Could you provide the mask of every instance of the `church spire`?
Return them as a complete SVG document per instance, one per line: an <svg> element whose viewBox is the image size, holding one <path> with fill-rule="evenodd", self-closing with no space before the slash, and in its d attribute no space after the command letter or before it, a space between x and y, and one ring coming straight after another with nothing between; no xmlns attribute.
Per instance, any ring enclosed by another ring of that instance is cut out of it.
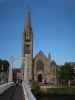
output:
<svg viewBox="0 0 75 100"><path fill-rule="evenodd" d="M50 62L51 60L51 55L49 51L48 58Z"/></svg>
<svg viewBox="0 0 75 100"><path fill-rule="evenodd" d="M25 31L27 32L31 32L32 31L31 22L31 13L30 9L28 9L25 20Z"/></svg>
<svg viewBox="0 0 75 100"><path fill-rule="evenodd" d="M32 80L32 61L33 57L32 59L33 55L33 36L31 24L31 13L29 9L28 8L25 19L24 33L24 38L23 49L25 61L24 62L24 66L25 64L24 69L24 80Z"/></svg>

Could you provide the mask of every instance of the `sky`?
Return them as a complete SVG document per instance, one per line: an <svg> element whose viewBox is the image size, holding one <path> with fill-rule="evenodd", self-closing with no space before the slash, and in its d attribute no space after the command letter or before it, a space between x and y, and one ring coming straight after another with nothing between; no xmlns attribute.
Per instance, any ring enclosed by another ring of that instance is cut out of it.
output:
<svg viewBox="0 0 75 100"><path fill-rule="evenodd" d="M44 52L47 57L49 52L50 53L52 57L52 59L56 61L57 64L63 64L67 61L70 61L75 62L75 0L0 0L0 58L2 59L6 59L11 57L12 56L16 57L14 58L16 59L22 56L22 38L24 29L25 17L28 5L31 9L31 16L33 35L33 43L34 41L33 50L33 55L35 56L40 50Z"/></svg>

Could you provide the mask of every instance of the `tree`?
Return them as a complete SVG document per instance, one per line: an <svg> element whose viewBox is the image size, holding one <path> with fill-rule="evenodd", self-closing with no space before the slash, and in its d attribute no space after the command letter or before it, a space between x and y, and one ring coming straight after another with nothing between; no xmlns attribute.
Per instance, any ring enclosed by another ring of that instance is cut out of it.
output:
<svg viewBox="0 0 75 100"><path fill-rule="evenodd" d="M2 60L0 58L0 72L1 74L2 64Z"/></svg>
<svg viewBox="0 0 75 100"><path fill-rule="evenodd" d="M3 80L1 81L6 80L7 80L8 75L9 63L7 60L1 60L0 58L0 81Z"/></svg>
<svg viewBox="0 0 75 100"><path fill-rule="evenodd" d="M68 85L69 88L70 86L70 80L74 79L73 78L73 72L72 67L69 63L65 63L60 69L60 74L59 72L60 76L59 74L61 80L63 80L67 81Z"/></svg>
<svg viewBox="0 0 75 100"><path fill-rule="evenodd" d="M4 72L7 72L9 68L9 62L7 60L3 60L3 64Z"/></svg>
<svg viewBox="0 0 75 100"><path fill-rule="evenodd" d="M7 72L9 68L9 62L6 60L1 60L0 58L0 72L3 71L3 72Z"/></svg>

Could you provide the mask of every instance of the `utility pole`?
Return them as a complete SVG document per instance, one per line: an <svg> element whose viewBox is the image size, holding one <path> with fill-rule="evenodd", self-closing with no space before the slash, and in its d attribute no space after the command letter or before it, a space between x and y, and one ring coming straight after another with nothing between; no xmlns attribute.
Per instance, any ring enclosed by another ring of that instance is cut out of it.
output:
<svg viewBox="0 0 75 100"><path fill-rule="evenodd" d="M9 60L10 62L9 71L8 82L14 81L13 80L13 70L12 72L14 63L14 57L12 55Z"/></svg>

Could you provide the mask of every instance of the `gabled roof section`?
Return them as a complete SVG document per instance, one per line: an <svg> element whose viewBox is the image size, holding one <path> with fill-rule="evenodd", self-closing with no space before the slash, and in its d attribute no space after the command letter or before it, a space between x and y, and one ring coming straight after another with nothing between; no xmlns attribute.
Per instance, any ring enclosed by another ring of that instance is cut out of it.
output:
<svg viewBox="0 0 75 100"><path fill-rule="evenodd" d="M24 31L27 32L31 32L32 31L31 20L31 12L32 11L28 10L26 15L25 18L25 26Z"/></svg>
<svg viewBox="0 0 75 100"><path fill-rule="evenodd" d="M34 58L35 60L38 55L42 55L47 61L48 59L44 53L40 50Z"/></svg>

